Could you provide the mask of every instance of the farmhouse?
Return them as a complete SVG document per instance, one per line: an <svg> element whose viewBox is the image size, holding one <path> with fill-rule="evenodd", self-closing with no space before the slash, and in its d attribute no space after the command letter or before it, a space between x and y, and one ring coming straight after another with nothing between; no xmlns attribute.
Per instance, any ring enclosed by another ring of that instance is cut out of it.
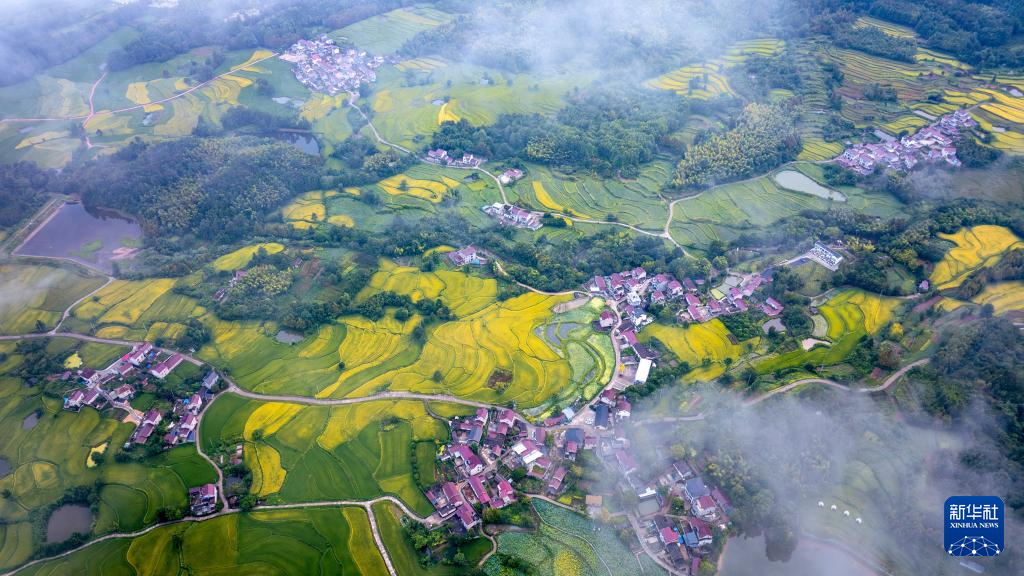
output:
<svg viewBox="0 0 1024 576"><path fill-rule="evenodd" d="M488 260L485 254L474 246L471 245L448 253L447 256L450 262L455 266L460 267L469 264L479 266L487 265Z"/></svg>
<svg viewBox="0 0 1024 576"><path fill-rule="evenodd" d="M838 270L840 264L844 257L839 255L823 244L816 242L808 253L809 257L826 268L834 272Z"/></svg>
<svg viewBox="0 0 1024 576"><path fill-rule="evenodd" d="M181 354L175 353L163 361L152 367L149 372L154 376L161 379L165 378L185 359Z"/></svg>
<svg viewBox="0 0 1024 576"><path fill-rule="evenodd" d="M522 178L524 174L521 170L517 169L511 169L504 172L499 176L499 180L503 185L507 185L518 180Z"/></svg>
<svg viewBox="0 0 1024 576"><path fill-rule="evenodd" d="M218 497L218 489L216 485L211 483L198 487L189 488L190 509L193 516L203 516L213 513L216 509Z"/></svg>
<svg viewBox="0 0 1024 576"><path fill-rule="evenodd" d="M507 226L532 230L539 230L543 225L541 221L542 213L529 211L510 204L495 203L484 207L483 206L482 210L501 224Z"/></svg>
<svg viewBox="0 0 1024 576"><path fill-rule="evenodd" d="M211 370L204 377L202 381L202 385L205 390L212 393L214 387L218 383L219 379L219 375L215 371Z"/></svg>

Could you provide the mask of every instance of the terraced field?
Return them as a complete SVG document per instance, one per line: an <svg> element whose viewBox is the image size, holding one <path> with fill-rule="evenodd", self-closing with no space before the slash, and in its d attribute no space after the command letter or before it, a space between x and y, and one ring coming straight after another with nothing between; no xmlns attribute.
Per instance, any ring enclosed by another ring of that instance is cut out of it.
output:
<svg viewBox="0 0 1024 576"><path fill-rule="evenodd" d="M666 573L645 555L634 556L611 530L597 530L591 520L583 516L543 501L534 500L533 505L542 521L537 532L505 532L497 537L499 554L506 554L526 560L539 576L600 576L610 573L625 576L645 574L661 575ZM490 576L502 575L497 555L488 560L483 571Z"/></svg>
<svg viewBox="0 0 1024 576"><path fill-rule="evenodd" d="M367 286L357 297L356 301L361 301L376 292L389 291L409 296L415 301L425 298L429 300L440 299L457 316L462 317L477 312L496 301L497 294L497 281L492 278L483 278L458 271L438 270L431 272L424 272L414 267L399 266L388 260L382 260L376 273Z"/></svg>
<svg viewBox="0 0 1024 576"><path fill-rule="evenodd" d="M506 189L509 196L540 210L559 212L582 218L603 220L613 214L619 221L650 230L662 230L667 212L667 202L658 194L661 187L671 178L672 168L669 162L655 161L644 166L636 180L600 179L589 176L573 176L563 175L538 165L531 165L525 178Z"/></svg>
<svg viewBox="0 0 1024 576"><path fill-rule="evenodd" d="M566 105L563 96L574 87L588 84L592 78L573 70L557 71L545 74L513 74L479 66L445 62L430 69L418 69L424 84L407 86L406 74L416 71L404 66L405 72L387 66L379 70L375 92L369 99L369 107L374 111L374 125L387 140L411 149L419 147L421 139L434 133L442 121L464 119L475 125L493 124L501 114L528 113L552 114Z"/></svg>
<svg viewBox="0 0 1024 576"><path fill-rule="evenodd" d="M101 416L89 407L78 413L62 411L59 400L42 397L34 389L24 387L18 379L0 376L0 456L12 465L12 473L0 478L0 489L9 490L11 496L0 501L0 516L4 521L3 536L0 540L0 567L8 567L26 560L41 542L34 541L29 510L43 508L56 501L68 488L102 483L98 510L92 530L94 534L135 530L155 522L159 509L167 507L177 508L187 505L187 487L214 481L214 470L189 447L176 448L142 464L119 463L114 460L134 427ZM87 463L93 449L104 444L108 446L104 463L91 468ZM79 351L93 363L101 355L112 356L108 351ZM25 418L38 411L41 415L35 426L27 429L23 425ZM17 365L21 358L15 357L4 364L4 372ZM13 345L4 343L4 353L13 353ZM124 350L108 346L117 354Z"/></svg>
<svg viewBox="0 0 1024 576"><path fill-rule="evenodd" d="M282 218L293 227L302 229L314 227L322 223L327 223L349 227L354 226L355 221L351 215L343 212L328 211L332 198L342 195L343 193L336 190L318 191L320 190L305 193L297 197L281 210Z"/></svg>
<svg viewBox="0 0 1024 576"><path fill-rule="evenodd" d="M101 337L138 340L153 340L159 337L173 338L185 330L185 322L191 318L201 317L206 311L194 299L174 292L173 288L179 279L156 278L138 281L116 280L74 308L63 326L70 331L91 332Z"/></svg>
<svg viewBox="0 0 1024 576"><path fill-rule="evenodd" d="M372 402L343 406L306 406L276 402L261 402L230 395L216 401L203 421L201 435L205 447L214 450L219 443L230 444L244 440L246 465L253 471L253 491L273 503L321 501L345 499L370 499L385 494L394 495L422 515L429 515L432 510L415 481L410 450L414 442L444 441L449 437L445 423L428 415L421 401ZM418 465L429 466L432 475L433 459Z"/></svg>
<svg viewBox="0 0 1024 576"><path fill-rule="evenodd" d="M1024 310L1024 281L1009 281L989 285L980 293L971 300L976 303L983 305L992 304L997 315Z"/></svg>
<svg viewBox="0 0 1024 576"><path fill-rule="evenodd" d="M570 298L527 294L493 304L465 318L439 325L431 331L422 350L414 362L376 377L344 394L357 396L368 395L383 389L446 394L492 403L504 403L515 399L521 408L532 408L547 404L557 397L570 373L569 363L534 333L537 327L549 321L552 315L551 307ZM498 369L511 372L512 381L504 383L488 383L493 372Z"/></svg>
<svg viewBox="0 0 1024 576"><path fill-rule="evenodd" d="M715 239L730 240L743 231L755 227L767 226L807 209L825 210L831 206L831 201L816 196L784 189L777 185L771 175L745 181L719 186L696 196L684 199L676 204L669 231L680 244L691 247L700 248ZM861 212L874 215L891 215L900 211L900 203L893 197L867 193L855 188L843 187L839 189L847 198L846 206ZM792 166L820 184L824 181L819 166L797 163Z"/></svg>
<svg viewBox="0 0 1024 576"><path fill-rule="evenodd" d="M373 540L366 512L361 507L260 511L244 514L234 514L204 521L165 526L134 539L116 539L97 544L60 559L43 563L22 572L31 576L54 576L68 574L87 576L106 576L112 574L143 574L155 576L174 576L181 573L181 558L188 558L188 570L194 574L225 574L229 573L266 574L298 573L305 574L386 574L387 570Z"/></svg>
<svg viewBox="0 0 1024 576"><path fill-rule="evenodd" d="M687 376L704 381L719 377L726 370L725 359L737 360L744 352L746 344L756 345L757 339L746 343L732 344L729 339L730 332L717 318L705 323L689 325L685 327L655 323L644 329L640 336L640 341L649 342L654 338L666 346L679 360L689 363L696 370Z"/></svg>
<svg viewBox="0 0 1024 576"><path fill-rule="evenodd" d="M64 311L74 302L103 284L103 279L76 268L56 265L0 264L0 294L5 295L0 301L0 334L20 334L37 332L39 322L47 330L51 329L59 322Z"/></svg>
<svg viewBox="0 0 1024 576"><path fill-rule="evenodd" d="M753 364L758 373L768 373L809 363L828 366L842 362L857 344L862 336L876 333L883 328L892 320L894 311L901 304L898 298L883 297L856 289L846 289L836 294L827 302L819 307L819 311L828 326L824 336L832 342L831 347L817 347L809 351L799 349L779 355L764 357Z"/></svg>
<svg viewBox="0 0 1024 576"><path fill-rule="evenodd" d="M755 54L764 56L776 54L784 48L784 41L769 38L736 42L722 57L707 62L686 66L645 82L644 85L651 88L673 91L682 96L700 99L706 99L726 95L737 95L729 84L725 74L728 69L744 62L749 55Z"/></svg>
<svg viewBox="0 0 1024 576"><path fill-rule="evenodd" d="M379 55L395 52L405 42L420 32L439 26L452 18L451 14L426 6L412 6L395 10L365 19L333 32L327 35L337 41L347 40L372 54Z"/></svg>
<svg viewBox="0 0 1024 576"><path fill-rule="evenodd" d="M955 244L935 267L930 276L931 283L938 289L945 289L957 287L973 272L979 269L991 266L998 262L1007 251L1014 248L1024 247L1024 242L1009 229L1001 226L983 225L969 228L963 228L954 234L939 234L940 237Z"/></svg>
<svg viewBox="0 0 1024 576"><path fill-rule="evenodd" d="M216 259L212 264L214 269L224 271L233 271L246 267L254 255L262 248L269 254L274 254L283 250L284 246L278 243L262 243L244 247L222 256Z"/></svg>

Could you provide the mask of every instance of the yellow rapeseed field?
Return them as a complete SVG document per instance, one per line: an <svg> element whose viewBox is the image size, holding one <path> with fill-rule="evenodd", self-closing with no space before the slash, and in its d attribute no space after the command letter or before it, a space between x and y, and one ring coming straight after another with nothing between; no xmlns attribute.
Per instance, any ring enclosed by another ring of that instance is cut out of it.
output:
<svg viewBox="0 0 1024 576"><path fill-rule="evenodd" d="M1010 230L1006 227L990 225L981 225L962 229L953 234L940 234L941 237L954 243L957 247L951 248L933 270L930 276L931 283L941 290L958 286L974 271L994 264L999 261L1004 253L1013 248L1024 247L1024 243Z"/></svg>
<svg viewBox="0 0 1024 576"><path fill-rule="evenodd" d="M264 243L245 247L217 258L213 263L213 267L218 270L224 270L228 271L235 270L242 268L248 264L254 254L262 247L270 254L274 254L283 250L284 246L278 243Z"/></svg>
<svg viewBox="0 0 1024 576"><path fill-rule="evenodd" d="M1024 281L1010 281L987 285L984 290L971 300L978 304L991 304L994 308L996 314L1004 314L1011 311L1024 310Z"/></svg>

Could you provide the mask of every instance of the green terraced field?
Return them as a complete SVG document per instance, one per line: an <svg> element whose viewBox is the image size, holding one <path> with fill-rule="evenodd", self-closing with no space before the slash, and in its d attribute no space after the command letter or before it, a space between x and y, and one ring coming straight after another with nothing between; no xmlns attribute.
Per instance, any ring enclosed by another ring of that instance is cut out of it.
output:
<svg viewBox="0 0 1024 576"><path fill-rule="evenodd" d="M181 569L180 558L186 558L190 574L283 574L356 574L373 575L386 574L387 570L372 538L366 512L360 508L335 508L265 511L229 515L204 521L164 526L138 538L109 540L89 547L60 559L48 561L26 570L24 574L35 576L54 576L66 574L89 576L107 576L113 574L179 575Z"/></svg>
<svg viewBox="0 0 1024 576"><path fill-rule="evenodd" d="M667 217L668 204L659 194L659 190L672 176L673 168L669 162L655 161L644 166L639 177L635 180L601 179L589 175L571 176L561 174L539 165L530 165L525 178L506 188L510 199L518 198L521 202L540 210L564 213L577 217L604 221L611 214L621 222L652 230L661 230Z"/></svg>
<svg viewBox="0 0 1024 576"><path fill-rule="evenodd" d="M414 480L410 452L414 442L446 441L449 435L445 424L429 415L420 401L373 402L343 406L311 406L274 402L263 402L227 395L213 404L202 424L201 433L205 449L214 450L220 445L231 445L244 440L246 464L253 470L253 491L273 503L307 502L346 499L370 499L385 494L395 495L420 514L427 515L432 509Z"/></svg>
<svg viewBox="0 0 1024 576"><path fill-rule="evenodd" d="M101 286L104 282L101 277L88 273L77 267L45 264L0 264L0 292L5 296L0 302L0 334L23 334L37 331L37 323L41 322L46 330L50 330L59 322L64 311L77 300Z"/></svg>

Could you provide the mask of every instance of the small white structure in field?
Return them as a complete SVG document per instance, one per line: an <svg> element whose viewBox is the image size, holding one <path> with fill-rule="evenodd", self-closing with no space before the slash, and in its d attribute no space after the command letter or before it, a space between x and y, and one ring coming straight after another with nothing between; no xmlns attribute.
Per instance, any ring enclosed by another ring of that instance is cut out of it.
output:
<svg viewBox="0 0 1024 576"><path fill-rule="evenodd" d="M824 508L825 505L823 501L818 501L818 507L820 508Z"/></svg>
<svg viewBox="0 0 1024 576"><path fill-rule="evenodd" d="M849 517L850 516L850 512L848 510L844 510L843 514L844 514L845 517Z"/></svg>
<svg viewBox="0 0 1024 576"><path fill-rule="evenodd" d="M837 511L837 506L833 504L830 509L832 510L830 511Z"/></svg>
<svg viewBox="0 0 1024 576"><path fill-rule="evenodd" d="M855 521L859 524L862 524L862 518L858 517L857 517Z"/></svg>

